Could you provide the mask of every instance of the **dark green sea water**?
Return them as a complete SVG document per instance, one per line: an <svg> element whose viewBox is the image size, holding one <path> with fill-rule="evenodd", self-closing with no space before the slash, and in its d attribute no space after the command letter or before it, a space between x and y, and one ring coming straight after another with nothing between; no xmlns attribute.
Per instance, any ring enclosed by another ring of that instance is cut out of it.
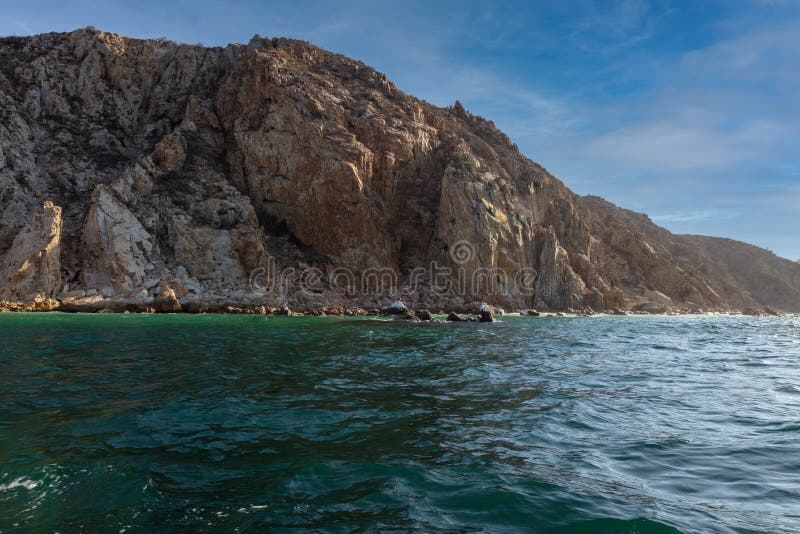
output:
<svg viewBox="0 0 800 534"><path fill-rule="evenodd" d="M169 531L182 530L469 531L619 532L800 531L800 320L795 318L674 317L508 318L501 323L428 325L335 318L284 318L229 316L0 314L0 531Z"/></svg>

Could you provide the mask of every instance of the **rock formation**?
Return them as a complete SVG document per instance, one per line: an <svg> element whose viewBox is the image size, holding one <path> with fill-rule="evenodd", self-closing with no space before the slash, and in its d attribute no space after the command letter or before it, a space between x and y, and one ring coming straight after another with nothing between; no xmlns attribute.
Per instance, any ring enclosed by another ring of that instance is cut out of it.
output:
<svg viewBox="0 0 800 534"><path fill-rule="evenodd" d="M559 243L553 227L549 226L547 230L547 236L541 251L536 289L535 307L542 309L567 309L579 307L587 294L586 286L583 281L574 271L569 262L569 254Z"/></svg>
<svg viewBox="0 0 800 534"><path fill-rule="evenodd" d="M400 297L415 309L468 311L481 302L510 309L626 309L659 306L669 310L728 310L771 305L787 308L773 293L748 291L748 277L728 273L725 254L707 255L690 239L672 235L641 217L594 198L577 196L540 166L524 157L495 124L467 112L460 103L441 109L402 93L385 76L363 64L295 40L254 37L248 44L214 48L128 38L88 28L72 32L0 39L0 255L3 267L0 298L18 300L53 297L67 309L111 309L216 310L239 306L274 308L382 308Z"/></svg>
<svg viewBox="0 0 800 534"><path fill-rule="evenodd" d="M95 187L82 233L82 250L84 254L82 281L84 286L102 289L105 294L111 295L121 292L126 292L142 285L147 275L147 271L153 268L148 259L153 249L153 238L144 228L133 213L117 200L110 188L102 184Z"/></svg>
<svg viewBox="0 0 800 534"><path fill-rule="evenodd" d="M696 246L704 251L706 255L725 267L732 279L732 283L747 290L754 301L762 306L767 306L794 313L800 313L800 263L779 257L767 250L730 239L703 236L683 235L676 237L688 246Z"/></svg>
<svg viewBox="0 0 800 534"><path fill-rule="evenodd" d="M11 299L26 300L47 299L59 292L61 280L60 263L60 243L62 227L61 208L48 201L44 205L19 232L4 257L0 279L4 296Z"/></svg>

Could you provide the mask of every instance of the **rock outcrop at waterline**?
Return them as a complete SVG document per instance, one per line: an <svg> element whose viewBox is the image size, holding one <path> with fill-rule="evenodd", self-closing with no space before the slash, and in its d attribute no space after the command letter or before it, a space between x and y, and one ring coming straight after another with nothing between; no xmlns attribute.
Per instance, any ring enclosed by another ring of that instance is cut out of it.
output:
<svg viewBox="0 0 800 534"><path fill-rule="evenodd" d="M469 113L458 103L444 110L403 94L382 74L360 63L296 40L254 38L247 44L215 48L127 38L89 28L66 33L0 39L0 249L3 264L0 298L36 302L56 299L67 309L161 309L165 311L222 309L227 305L313 308L358 306L378 308L399 296L393 290L409 286L401 297L418 309L471 310L478 301L510 309L619 309L655 304L671 310L722 310L766 306L729 274L720 259L710 259L691 243L681 241L682 253L669 248L669 232L638 227L607 206L576 196L543 168L527 159L493 123ZM270 286L253 275L271 269L295 274ZM450 269L450 283L443 288L429 267ZM337 286L345 271L362 285ZM303 276L315 273L312 291ZM388 286L381 275L395 273Z"/></svg>

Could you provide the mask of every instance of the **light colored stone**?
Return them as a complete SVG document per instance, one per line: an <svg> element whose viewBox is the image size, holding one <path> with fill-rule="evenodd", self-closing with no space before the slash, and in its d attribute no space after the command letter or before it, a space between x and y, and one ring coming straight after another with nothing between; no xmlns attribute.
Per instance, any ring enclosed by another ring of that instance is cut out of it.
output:
<svg viewBox="0 0 800 534"><path fill-rule="evenodd" d="M568 253L559 243L552 225L547 230L545 243L541 252L540 265L536 288L535 308L544 310L553 309L557 310L568 309L578 306L587 292L584 282L574 271L570 265Z"/></svg>
<svg viewBox="0 0 800 534"><path fill-rule="evenodd" d="M176 313L181 311L181 304L177 298L174 290L170 287L166 287L160 290L154 301L153 306L158 313Z"/></svg>
<svg viewBox="0 0 800 534"><path fill-rule="evenodd" d="M43 206L17 235L3 259L0 277L0 293L4 298L32 300L36 298L53 296L61 286L60 258L62 223L62 208L48 201Z"/></svg>
<svg viewBox="0 0 800 534"><path fill-rule="evenodd" d="M110 287L113 292L125 292L142 285L146 277L145 267L153 250L153 238L144 228L133 213L122 204L108 187L101 185L94 191L83 231L82 239L85 257L83 280L87 287L99 288Z"/></svg>

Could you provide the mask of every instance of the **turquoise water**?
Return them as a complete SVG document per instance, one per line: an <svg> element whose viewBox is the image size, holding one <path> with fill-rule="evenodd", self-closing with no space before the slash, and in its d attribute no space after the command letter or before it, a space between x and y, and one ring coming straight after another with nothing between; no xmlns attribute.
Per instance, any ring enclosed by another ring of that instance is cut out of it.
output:
<svg viewBox="0 0 800 534"><path fill-rule="evenodd" d="M428 325L358 319L207 316L0 314L0 464L0 531L170 531L197 528L222 531L300 530L621 532L798 531L800 527L800 318L674 317L508 318L501 323Z"/></svg>

